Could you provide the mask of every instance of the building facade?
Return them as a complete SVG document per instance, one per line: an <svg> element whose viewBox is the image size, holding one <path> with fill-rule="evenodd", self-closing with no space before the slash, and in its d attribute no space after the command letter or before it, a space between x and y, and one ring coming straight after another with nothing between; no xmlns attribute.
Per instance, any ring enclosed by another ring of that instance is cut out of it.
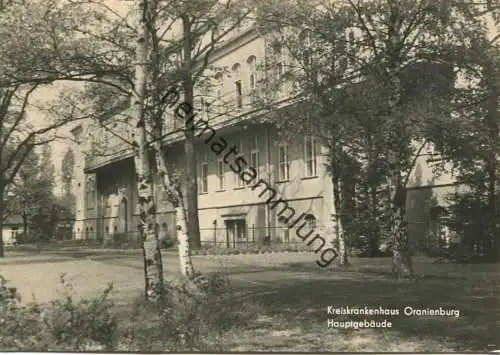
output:
<svg viewBox="0 0 500 355"><path fill-rule="evenodd" d="M1 234L2 232L2 240L5 245L10 245L15 244L19 235L23 233L23 218L19 215L11 215L6 218L3 222L2 229Z"/></svg>
<svg viewBox="0 0 500 355"><path fill-rule="evenodd" d="M334 211L331 182L325 168L326 158L326 149L312 137L297 136L293 138L260 121L261 113L254 104L254 94L258 87L259 74L257 68L265 58L264 40L253 28L239 29L238 34L221 45L213 54L211 65L230 68L231 74L214 73L214 88L210 94L198 97L196 110L200 117L205 118L221 137L238 151L258 173L258 178L264 180L276 191L277 195L299 214L303 212L309 222L331 238L331 222ZM106 239L118 234L138 239L137 226L138 221L136 184L132 150L95 127L86 127L82 125L74 130L73 134L83 137L80 152L85 158L85 165L77 179L77 212L75 230L78 239ZM270 195L245 185L224 160L214 152L202 137L197 141L199 193L198 201L201 236L202 242L226 246L256 242L263 239L287 239L295 234L284 230L277 218L278 207L274 209L266 202ZM155 194L158 204L158 219L162 235L175 236L175 230L173 209L165 202L161 184L155 181ZM171 134L165 142L165 155L171 169L182 169L184 165L182 132ZM106 155L91 154L92 149L87 141L100 139L106 148ZM184 124L175 119L173 109L166 119L166 130L172 132ZM125 136L132 133L124 131Z"/></svg>
<svg viewBox="0 0 500 355"><path fill-rule="evenodd" d="M260 68L267 54L265 40L255 28L242 29L213 52L210 65L229 69L230 75L214 72L213 89L208 93L198 93L195 110L200 117L208 121L219 137L223 137L258 172L258 177L268 183L287 204L299 214L303 213L311 225L323 234L326 240L333 240L334 214L333 187L326 168L328 150L320 141L308 136L291 136L262 121L263 111L256 108L255 93L259 91ZM83 125L74 130L74 134L82 137L80 151L85 158L77 179L77 212L75 230L77 239L98 239L105 240L117 235L130 239L138 239L138 222L136 182L132 150L115 137L108 134L102 128ZM243 243L254 243L264 239L301 242L292 231L284 229L277 216L279 209L273 209L266 201L270 196L245 184L229 167L222 156L218 156L201 137L197 143L198 208L202 243L228 247ZM417 162L420 172L414 171L407 201L408 213L414 220L410 222L410 238L418 246L425 245L436 225L431 209L447 203L444 198L420 214L412 211L419 209L417 202L427 186L432 196L441 193L431 187L437 183L429 177L431 169L423 155ZM165 120L165 130L170 133L165 140L165 155L171 170L184 168L182 132L178 131L183 125L171 110ZM161 184L156 180L155 191L161 235L175 237L174 211L165 199ZM282 52L274 56L276 70L282 71L288 62ZM287 92L285 86L277 95L279 105L286 106ZM92 142L99 141L106 154L93 154ZM123 128L122 135L129 137L134 133ZM454 184L450 176L444 185ZM423 170L425 178L416 178Z"/></svg>

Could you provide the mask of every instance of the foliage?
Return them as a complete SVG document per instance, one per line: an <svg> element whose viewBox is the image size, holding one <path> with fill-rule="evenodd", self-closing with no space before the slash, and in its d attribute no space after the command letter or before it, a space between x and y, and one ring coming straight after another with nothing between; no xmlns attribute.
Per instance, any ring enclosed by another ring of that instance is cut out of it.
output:
<svg viewBox="0 0 500 355"><path fill-rule="evenodd" d="M175 238L169 235L166 236L162 237L161 237L159 241L161 250L162 249L168 249L174 247L176 244L177 246L177 238Z"/></svg>
<svg viewBox="0 0 500 355"><path fill-rule="evenodd" d="M239 326L243 326L256 315L251 307L241 308L234 303L234 295L226 274L216 273L208 275L197 274L191 279L182 278L166 282L163 301L157 304L145 303L141 299L136 303L125 336L126 341L121 346L120 350L133 351L220 351L225 333Z"/></svg>
<svg viewBox="0 0 500 355"><path fill-rule="evenodd" d="M499 58L498 53L478 44L486 37L487 25L479 18L480 8L466 1L420 1L417 7L413 1L319 2L316 6L302 0L290 0L284 6L275 2L259 2L259 25L267 35L269 47L265 70L276 71L276 58L282 58L279 52L285 52L290 57L283 76L267 75L265 84L267 97L263 100L272 113L265 118L282 130L294 134L313 134L319 137L330 150L328 167L333 182L337 214L341 214L345 231L354 243L377 245L377 238L387 242L396 235L399 242L393 246L408 244L405 223L397 223L404 218L405 188L418 156L427 144L432 143L450 160L461 160L444 142L447 138L457 153L474 144L473 151L487 155L487 170L478 166L476 157L471 172L489 172L490 192L494 191L496 158L490 152L498 152L498 125L491 124L491 117L497 117L498 109L491 102L498 102L498 64L489 66L489 124L477 106L486 96L472 84L465 90L454 88L455 74L477 83L478 66L485 66L484 55ZM468 110L476 104L477 120L475 126L483 126L468 143L459 136L470 137L468 120L461 118L465 103ZM287 90L291 97L301 97L300 103L291 106L295 113L272 109L273 102ZM349 160L355 161L357 172L344 174ZM355 191L355 200L361 208L352 203L351 188ZM370 236L364 242L359 240L359 235ZM463 131L452 129L456 125L463 127Z"/></svg>
<svg viewBox="0 0 500 355"><path fill-rule="evenodd" d="M452 194L448 197L451 204L448 209L450 218L447 223L451 230L459 239L463 248L468 251L471 252L476 250L476 255L480 249L480 254L485 258L494 260L498 257L497 250L493 248L492 244L498 236L494 236L489 228L492 224L487 196L473 191L465 193L458 193ZM493 223L499 224L500 220L497 216L493 221ZM497 194L496 199L500 204L500 194Z"/></svg>
<svg viewBox="0 0 500 355"><path fill-rule="evenodd" d="M59 200L59 204L69 211L73 212L75 208L75 197L73 193L72 185L74 176L75 162L75 156L73 150L70 148L68 148L63 158L61 165L61 178L63 186L63 193Z"/></svg>
<svg viewBox="0 0 500 355"><path fill-rule="evenodd" d="M71 1L60 0L43 0L34 2L14 1L2 2L0 14L0 35L2 42L0 53L2 60L0 64L0 125L2 129L0 136L0 197L2 202L7 199L4 194L11 190L20 169L25 164L28 157L37 147L46 145L56 138L56 130L76 120L82 119L73 108L63 103L64 110L55 110L53 102L36 105L32 100L38 90L47 89L50 84L60 80L91 80L96 73L104 74L107 69L93 67L90 63L82 59L81 53L103 59L107 55L99 49L93 40L81 36L82 31L96 20L93 11ZM42 119L36 120L29 108L35 104ZM46 166L47 177L51 175L51 164ZM0 215L4 216L4 204L0 203ZM3 257L3 245L0 239L0 257ZM50 232L50 228L41 233L45 238ZM39 222L46 225L45 217L40 217ZM51 202L47 201L50 213Z"/></svg>
<svg viewBox="0 0 500 355"><path fill-rule="evenodd" d="M227 255L250 254L268 253L277 252L290 252L311 251L312 248L308 246L303 243L296 242L292 242L287 244L274 242L268 245L262 246L258 244L251 243L247 245L243 243L243 245L234 247L214 247L210 245L205 245L200 249L192 252L196 255Z"/></svg>
<svg viewBox="0 0 500 355"><path fill-rule="evenodd" d="M114 338L117 327L117 323L111 311L113 304L108 298L112 288L111 284L99 297L76 301L71 293L71 287L61 275L61 282L67 292L62 300L55 300L45 304L35 304L23 305L19 303L19 299L12 297L10 289L6 288L4 279L0 277L0 321L2 325L0 329L0 346L3 350L58 351L86 351L112 349Z"/></svg>
<svg viewBox="0 0 500 355"><path fill-rule="evenodd" d="M455 197L455 211L463 217L471 217L470 223L475 224L479 217L464 211L476 203L478 210L485 213L485 223L479 234L489 233L489 238L496 239L491 247L497 250L500 246L500 229L498 219L499 206L496 197L499 193L499 145L500 119L499 115L500 79L500 49L498 44L488 38L487 34L479 34L463 52L457 64L467 79L471 80L474 84L462 86L455 89L453 111L456 119L438 124L433 132L435 142L437 147L447 162L451 163L453 171L458 181L468 186L474 192L461 198ZM456 227L464 232L463 227Z"/></svg>
<svg viewBox="0 0 500 355"><path fill-rule="evenodd" d="M36 240L47 240L52 237L56 221L60 212L57 208L56 199L53 192L54 178L54 171L49 148L43 148L41 156L33 151L25 157L24 163L20 168L14 184L10 191L10 196L15 202L15 208L10 213L19 215L23 218L24 226L25 240L29 239ZM28 226L30 230L28 234Z"/></svg>

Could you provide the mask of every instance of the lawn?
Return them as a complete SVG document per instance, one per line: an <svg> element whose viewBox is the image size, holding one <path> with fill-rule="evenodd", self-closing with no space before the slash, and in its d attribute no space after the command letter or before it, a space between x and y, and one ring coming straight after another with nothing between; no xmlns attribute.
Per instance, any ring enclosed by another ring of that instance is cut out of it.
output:
<svg viewBox="0 0 500 355"><path fill-rule="evenodd" d="M500 283L499 264L473 264L469 265L437 264L426 258L414 258L415 269L419 276L415 281L390 279L390 259L352 259L349 267L325 270L315 266L315 254L303 253L274 253L270 254L218 256L197 256L193 258L196 268L205 272L226 271L236 292L233 301L242 307L255 306L258 313L253 323L234 330L224 338L224 350L229 351L392 351L485 351L499 348L500 320L498 292ZM21 253L12 252L0 261L0 273L17 286L25 300L30 301L33 293L38 301L45 301L58 296L60 290L59 275L64 272L78 295L83 297L95 295L110 282L114 284L113 298L117 305L117 314L125 314L133 300L142 293L143 274L140 251L114 252L90 251L80 252L75 251L34 253L25 251ZM340 307L397 308L403 313L403 307L426 308L453 308L460 311L460 317L422 316L336 316L327 314L327 306ZM338 320L386 319L392 323L392 329L349 329L327 328L328 318ZM177 254L168 251L163 257L166 276L173 277L179 273Z"/></svg>

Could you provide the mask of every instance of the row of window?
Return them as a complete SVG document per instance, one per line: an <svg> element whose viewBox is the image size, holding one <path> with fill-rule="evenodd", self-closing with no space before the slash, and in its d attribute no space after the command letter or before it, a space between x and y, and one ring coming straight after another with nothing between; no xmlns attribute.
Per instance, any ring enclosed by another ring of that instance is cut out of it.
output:
<svg viewBox="0 0 500 355"><path fill-rule="evenodd" d="M316 144L314 138L307 136L304 140L304 159L305 177L312 177L317 176L317 157ZM278 181L286 181L290 179L290 164L288 146L285 142L278 145ZM207 193L209 189L208 185L209 165L206 153L201 160L199 174L199 193ZM256 179L260 179L260 151L258 145L258 137L255 135L251 141L249 166L254 167L258 175ZM224 190L226 187L226 164L223 158L217 159L216 172L217 183L216 190ZM244 187L245 184L238 174L233 173L234 179L233 187ZM237 157L243 156L243 143L241 140Z"/></svg>
<svg viewBox="0 0 500 355"><path fill-rule="evenodd" d="M258 89L259 80L257 66L257 60L256 56L252 55L247 58L245 72L248 76L243 79L242 71L242 67L240 63L235 63L231 69L231 77L234 78L232 91L234 94L234 103L237 108L242 108L244 103L243 98L244 93L248 91L252 103L255 98L255 94ZM274 56L272 75L275 79L279 79L284 73L285 58L280 46L275 48L273 48ZM216 83L216 99L221 110L222 109L224 81L222 73L218 73L215 77ZM202 100L201 107L204 112L208 112L209 104L204 100Z"/></svg>

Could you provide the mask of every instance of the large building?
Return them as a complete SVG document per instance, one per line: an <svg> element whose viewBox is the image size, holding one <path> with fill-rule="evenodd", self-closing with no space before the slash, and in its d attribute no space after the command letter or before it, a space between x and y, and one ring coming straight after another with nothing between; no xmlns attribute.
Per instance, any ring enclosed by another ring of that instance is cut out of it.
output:
<svg viewBox="0 0 500 355"><path fill-rule="evenodd" d="M264 57L264 41L253 28L246 28L220 46L212 55L213 66L230 68L233 74L216 76L215 102L210 105L199 100L200 107L194 108L207 118L219 137L224 137L228 144L236 146L239 153L257 170L259 177L271 185L288 205L306 216L308 221L331 236L330 223L334 209L331 182L325 168L325 149L311 137L299 137L292 142L281 139L280 132L268 125L254 121L260 113L255 110L252 93L257 87L257 67ZM105 142L107 155L86 155L84 168L78 179L79 193L75 231L78 238L105 239L116 233L126 233L132 238L137 238L137 196L132 152L122 143L96 128L80 126L73 130L75 137L82 137L82 154L89 151L89 134L99 137ZM282 229L277 221L276 210L266 204L267 196L259 196L261 192L247 187L224 161L223 156L217 156L201 138L197 144L199 189L199 215L202 241L228 246L243 242L252 242L268 237L272 239L281 237ZM165 143L167 161L175 168L183 168L183 151L182 132L169 135ZM171 235L175 233L173 210L166 204L161 203L158 218L163 232ZM166 129L173 131L179 127L171 111ZM157 182L155 186L156 198L163 199L162 185Z"/></svg>
<svg viewBox="0 0 500 355"><path fill-rule="evenodd" d="M199 107L195 108L226 141L237 149L257 171L259 176L277 191L278 195L299 214L304 213L306 220L325 236L327 240L333 237L334 204L332 183L325 167L327 150L320 141L308 136L299 136L285 139L275 128L258 120L262 113L254 104L254 93L258 88L258 67L264 61L266 44L255 28L249 27L243 29L216 49L212 55L211 66L230 68L231 75L214 74L215 83L211 101L202 99L198 100ZM138 216L136 208L137 197L133 153L121 140L92 125L83 125L73 129L73 134L82 142L79 154L86 155L77 178L77 200L75 232L77 239L107 239L118 234L131 238L138 238L137 228ZM262 196L260 191L245 185L224 161L223 157L214 153L203 139L199 139L196 148L197 152L199 188L198 206L202 242L230 247L239 243L249 243L268 238L272 240L283 239L286 233L293 240L295 233L286 232L276 213L280 209L273 209L266 202L268 195ZM175 131L182 125L170 111L166 129L173 133L165 139L165 154L172 168L183 168L183 133ZM437 234L436 218L428 210L415 221L419 226L412 237L420 245L425 244L430 233ZM167 203L160 203L158 216L162 234L175 236L174 213ZM89 154L91 141L99 141L105 146L106 155ZM408 199L409 215L420 192L414 188ZM155 183L155 194L158 201L164 198L161 184ZM427 174L429 169L424 156L418 162L420 170ZM431 177L420 178L420 182L412 179L414 185L424 186ZM441 185L454 186L449 178ZM284 89L281 94L284 101L287 94ZM431 195L440 193L431 189ZM125 136L132 133L124 131Z"/></svg>

